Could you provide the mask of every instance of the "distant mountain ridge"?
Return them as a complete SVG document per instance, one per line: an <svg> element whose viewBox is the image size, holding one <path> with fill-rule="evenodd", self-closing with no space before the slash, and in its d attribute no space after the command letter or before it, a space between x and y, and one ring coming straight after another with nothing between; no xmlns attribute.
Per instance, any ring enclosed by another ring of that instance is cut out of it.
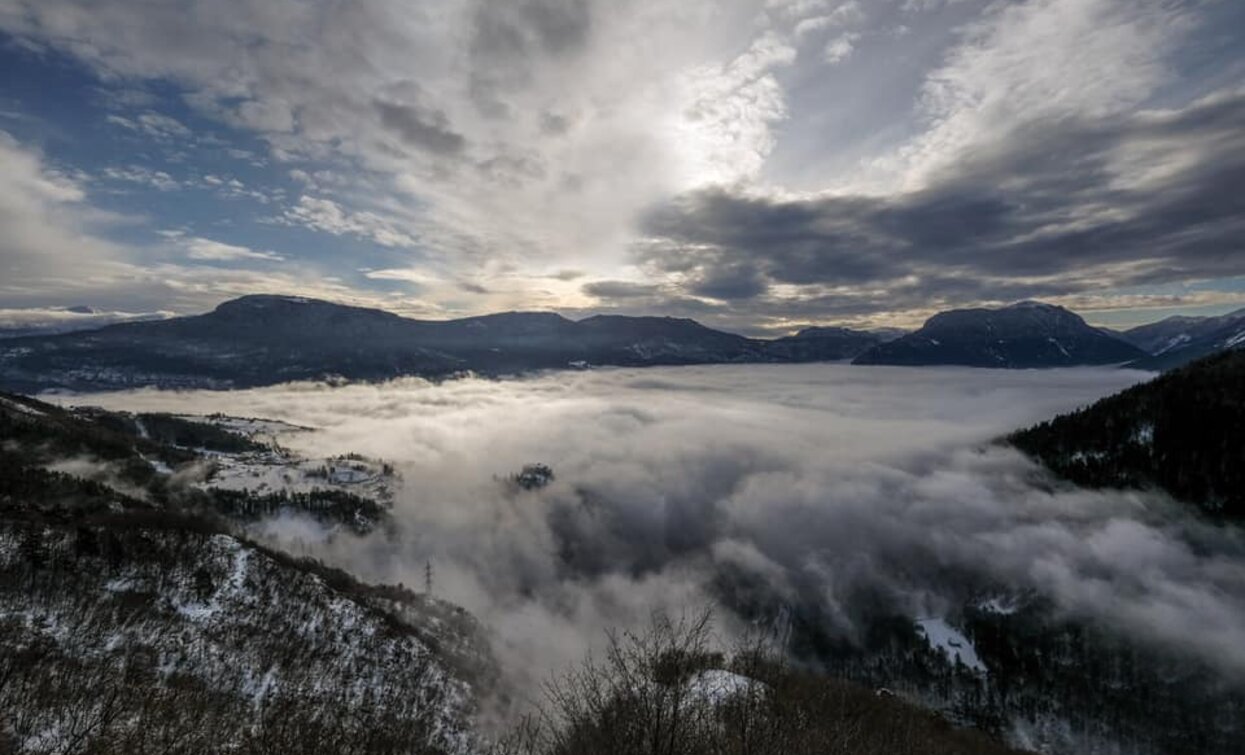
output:
<svg viewBox="0 0 1245 755"><path fill-rule="evenodd" d="M388 312L293 296L250 295L222 303L210 313L155 322L124 323L93 330L60 335L9 339L0 344L0 385L19 392L49 389L94 390L144 386L215 388L251 387L288 381L331 378L371 380L410 375L441 377L469 371L498 374L589 365L633 366L765 362L791 362L848 359L884 337L845 329L821 329L788 339L760 340L718 331L686 318L600 315L574 321L554 313L510 312L445 321L413 320Z"/></svg>
<svg viewBox="0 0 1245 755"><path fill-rule="evenodd" d="M1245 309L1240 309L1220 316L1200 317L1176 316L1125 331L1119 336L1147 352L1148 356L1138 359L1126 366L1138 369L1161 371L1175 368L1222 350L1245 348Z"/></svg>
<svg viewBox="0 0 1245 755"><path fill-rule="evenodd" d="M0 340L31 336L44 336L95 329L116 323L167 319L173 315L167 312L149 312L139 313L103 311L85 305L77 305L56 309L32 310L7 310L0 308Z"/></svg>
<svg viewBox="0 0 1245 755"><path fill-rule="evenodd" d="M1033 368L1122 363L1145 356L1142 350L1120 338L1088 325L1081 317L1064 308L1038 302L1027 301L997 309L969 309L951 310L934 315L917 331L871 348L855 358L853 364L922 366L935 365L1010 368Z"/></svg>
<svg viewBox="0 0 1245 755"><path fill-rule="evenodd" d="M863 331L839 327L810 327L800 331L795 335L769 341L766 350L769 355L784 361L819 361L851 359L869 348L887 340L886 332Z"/></svg>
<svg viewBox="0 0 1245 755"><path fill-rule="evenodd" d="M98 329L0 339L0 388L26 393L54 389L89 391L147 386L220 389L252 387L299 380L383 380L401 376L446 377L469 372L492 375L593 366L642 366L746 363L792 363L851 360L862 365L954 365L995 368L1035 368L1114 364L1157 370L1236 344L1245 345L1245 310L1222 318L1171 320L1119 334L1093 327L1067 309L1038 302L1023 302L998 309L951 310L934 315L915 333L809 326L792 336L770 339L751 338L710 328L687 318L598 315L576 321L551 312L506 312L445 321L413 320L390 312L295 296L252 295L228 301L202 315L112 324ZM1147 355L1146 348L1172 344L1158 355Z"/></svg>

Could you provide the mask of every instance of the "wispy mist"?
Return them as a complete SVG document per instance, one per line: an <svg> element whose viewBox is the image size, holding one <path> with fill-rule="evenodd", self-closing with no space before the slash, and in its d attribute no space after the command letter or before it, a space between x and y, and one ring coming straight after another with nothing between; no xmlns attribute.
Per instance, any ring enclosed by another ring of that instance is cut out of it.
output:
<svg viewBox="0 0 1245 755"><path fill-rule="evenodd" d="M923 370L812 365L615 370L553 374L511 381L464 380L435 385L415 380L334 388L304 384L233 393L132 392L70 399L124 409L264 416L322 429L283 438L285 445L315 456L355 451L396 461L404 480L395 505L396 534L312 544L313 552L371 579L422 584L425 562L433 564L435 593L470 609L489 627L508 672L521 686L582 655L607 627L642 623L655 608L678 612L715 601L714 581L724 575L787 599L816 602L836 633L848 638L860 627L853 596L865 589L912 616L946 615L983 590L1036 591L1070 616L1093 619L1129 633L1136 641L1210 659L1233 675L1245 675L1245 540L1239 530L1205 526L1161 493L1087 492L1057 483L1017 452L988 442L1001 433L1092 401L1147 376L1108 368L1040 371ZM551 464L558 479L543 490L517 492L498 480L534 460ZM303 523L266 530L313 541Z"/></svg>

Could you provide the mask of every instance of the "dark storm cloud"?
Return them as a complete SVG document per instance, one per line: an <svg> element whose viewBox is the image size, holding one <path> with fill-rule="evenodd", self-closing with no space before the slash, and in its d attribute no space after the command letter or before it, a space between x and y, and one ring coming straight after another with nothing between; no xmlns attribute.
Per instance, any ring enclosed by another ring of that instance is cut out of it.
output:
<svg viewBox="0 0 1245 755"><path fill-rule="evenodd" d="M481 3L476 18L474 47L477 54L512 62L517 58L539 53L555 55L581 48L586 42L591 23L591 13L588 3L583 0L522 0L510 3Z"/></svg>
<svg viewBox="0 0 1245 755"><path fill-rule="evenodd" d="M382 126L395 135L407 146L436 153L451 154L460 152L465 147L465 137L451 129L447 119L443 113L436 111L428 111L412 105L398 104L378 100L374 103Z"/></svg>
<svg viewBox="0 0 1245 755"><path fill-rule="evenodd" d="M594 306L579 310L561 309L568 317L604 313L643 316L659 312L670 316L691 318L716 328L746 336L769 337L787 335L806 324L833 322L852 324L852 319L901 311L919 311L933 303L939 306L952 306L958 301L1013 301L1048 298L1066 292L1068 287L1047 284L989 283L970 277L941 277L931 276L882 288L853 291L850 297L836 292L807 295L797 298L766 296L730 300L703 298L680 294L675 287L659 287L649 295L629 295L629 290L613 291L608 288L584 291L598 299ZM861 321L855 326L868 327L870 323Z"/></svg>
<svg viewBox="0 0 1245 755"><path fill-rule="evenodd" d="M588 3L584 0L529 0L514 4L516 13L534 33L536 38L544 49L554 54L581 48L587 40L591 18Z"/></svg>
<svg viewBox="0 0 1245 755"><path fill-rule="evenodd" d="M691 292L698 295L723 300L744 300L753 298L765 292L768 285L755 266L748 264L733 264L725 266L714 267L691 287Z"/></svg>
<svg viewBox="0 0 1245 755"><path fill-rule="evenodd" d="M624 299L655 296L659 291L659 286L626 281L604 280L587 283L582 286L582 290L587 294L596 297L606 299Z"/></svg>
<svg viewBox="0 0 1245 755"><path fill-rule="evenodd" d="M488 117L501 118L509 116L510 108L505 99L505 90L531 81L535 59L543 57L556 57L582 50L587 41L591 25L591 10L586 0L522 0L508 3L483 2L479 5L475 18L471 52L474 65L471 75L470 90L472 98L480 112Z"/></svg>
<svg viewBox="0 0 1245 755"><path fill-rule="evenodd" d="M554 113L547 112L542 114L540 124L542 133L555 136L564 134L571 127L571 120L565 116Z"/></svg>
<svg viewBox="0 0 1245 755"><path fill-rule="evenodd" d="M716 282L739 279L740 271L757 271L752 296L765 287L762 281L803 285L878 285L919 301L987 294L996 300L1008 286L1023 295L1073 293L1094 286L1172 282L1245 273L1240 239L1245 231L1245 93L1211 97L1174 112L1146 112L1100 122L1070 121L1018 129L997 148L976 154L933 176L926 189L889 196L836 196L803 200L787 200L714 189L688 194L648 214L643 227L651 240L637 251L643 262L662 272L684 274L691 293L729 299L737 292Z"/></svg>

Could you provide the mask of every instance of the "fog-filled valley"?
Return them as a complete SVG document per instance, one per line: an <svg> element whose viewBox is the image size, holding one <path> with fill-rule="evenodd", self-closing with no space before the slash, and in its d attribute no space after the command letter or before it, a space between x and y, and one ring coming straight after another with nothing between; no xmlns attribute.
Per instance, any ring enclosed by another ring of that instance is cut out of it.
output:
<svg viewBox="0 0 1245 755"><path fill-rule="evenodd" d="M1172 738L1121 743L1115 738L1146 716L1144 705L1127 711L1128 688L1091 711L1064 685L1068 666L1095 658L1107 665L1082 668L1078 687L1142 685L1162 705L1199 705L1204 694L1207 720L1230 731L1245 689L1245 538L1238 529L1214 526L1160 492L1080 489L1056 479L997 437L1148 379L1147 373L1092 368L1034 371L752 365L547 373L514 380L399 381L339 386L303 383L232 392L143 391L54 397L61 405L90 404L114 410L262 417L309 429L280 432L279 444L310 458L355 453L393 464L397 482L389 526L359 536L289 513L250 526L260 541L340 567L366 581L415 585L474 613L485 629L503 681L484 709L493 727L512 720L539 699L542 682L603 647L607 629L641 628L655 611L676 617L710 607L722 641L760 632L798 663L902 693L1035 749L1161 752ZM516 485L516 473L533 462L549 465L553 479ZM1208 753L1228 734L1210 731ZM1131 668L1135 658L1148 658L1144 672Z"/></svg>
<svg viewBox="0 0 1245 755"><path fill-rule="evenodd" d="M1245 748L1245 3L1204 0L0 0L0 755L1243 755Z"/></svg>

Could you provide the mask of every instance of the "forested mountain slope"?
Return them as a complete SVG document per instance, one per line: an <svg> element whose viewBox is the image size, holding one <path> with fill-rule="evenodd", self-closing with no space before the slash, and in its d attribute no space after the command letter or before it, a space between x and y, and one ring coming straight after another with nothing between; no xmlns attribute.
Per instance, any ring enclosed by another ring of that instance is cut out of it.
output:
<svg viewBox="0 0 1245 755"><path fill-rule="evenodd" d="M1211 356L1102 400L1089 407L1009 435L1009 442L1036 458L1058 474L1081 485L1100 487L1157 487L1219 519L1245 520L1245 351L1235 350Z"/></svg>

